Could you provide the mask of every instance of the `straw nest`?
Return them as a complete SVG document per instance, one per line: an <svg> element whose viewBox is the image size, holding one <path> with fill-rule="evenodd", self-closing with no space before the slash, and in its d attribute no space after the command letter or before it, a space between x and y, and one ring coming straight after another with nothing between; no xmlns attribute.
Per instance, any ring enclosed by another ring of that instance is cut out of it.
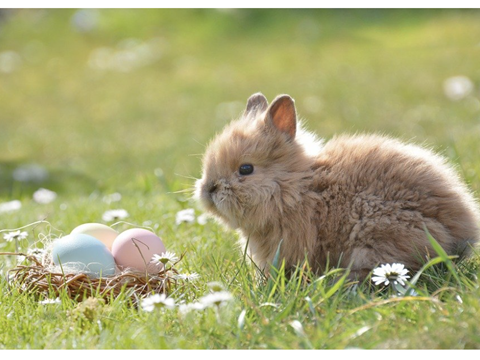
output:
<svg viewBox="0 0 480 360"><path fill-rule="evenodd" d="M23 261L8 272L8 278L9 286L17 288L21 292L27 292L47 298L59 295L62 291L66 292L71 299L80 301L91 296L100 296L107 301L118 296L122 293L136 303L142 298L153 293L163 293L168 294L179 281L178 272L174 269L174 265L165 268L157 273L146 273L130 270L118 271L114 276L97 278L91 277L84 273L73 272L54 266L47 252L41 256L15 252L1 252L0 255L7 255L25 257Z"/></svg>

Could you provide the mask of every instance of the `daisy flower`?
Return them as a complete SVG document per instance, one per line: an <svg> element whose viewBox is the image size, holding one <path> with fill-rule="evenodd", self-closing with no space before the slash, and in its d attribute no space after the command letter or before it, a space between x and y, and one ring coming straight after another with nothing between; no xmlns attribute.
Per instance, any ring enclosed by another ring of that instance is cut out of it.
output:
<svg viewBox="0 0 480 360"><path fill-rule="evenodd" d="M4 235L4 239L8 242L10 242L14 240L16 241L25 239L26 237L27 239L28 233L26 232L21 232L20 230L16 230L18 231L10 232Z"/></svg>
<svg viewBox="0 0 480 360"><path fill-rule="evenodd" d="M176 253L166 251L160 255L156 254L154 254L151 260L154 263L158 265L161 264L165 265L170 262L170 263L174 263L178 262L179 258L174 254Z"/></svg>
<svg viewBox="0 0 480 360"><path fill-rule="evenodd" d="M109 222L123 219L129 216L129 214L126 210L122 209L117 209L115 210L109 210L105 212L104 213L102 217L103 220L107 222Z"/></svg>
<svg viewBox="0 0 480 360"><path fill-rule="evenodd" d="M20 209L22 205L20 201L18 200L11 200L13 201L3 202L5 203L0 203L0 213L7 213L18 210Z"/></svg>
<svg viewBox="0 0 480 360"><path fill-rule="evenodd" d="M189 281L194 281L201 277L200 276L198 273L186 273L184 274L178 274L176 277L179 279Z"/></svg>
<svg viewBox="0 0 480 360"><path fill-rule="evenodd" d="M206 295L199 299L199 302L205 306L206 307L217 306L217 307L233 299L233 297L231 293L227 291L219 291Z"/></svg>
<svg viewBox="0 0 480 360"><path fill-rule="evenodd" d="M205 305L199 302L193 302L191 303L186 303L180 304L178 308L180 313L185 314L189 313L191 311L201 311L205 309L206 307Z"/></svg>
<svg viewBox="0 0 480 360"><path fill-rule="evenodd" d="M208 221L209 218L207 214L204 213L204 214L199 215L197 218L197 220L198 224L203 225L205 225Z"/></svg>
<svg viewBox="0 0 480 360"><path fill-rule="evenodd" d="M176 213L176 224L178 225L182 223L193 223L195 220L195 214L194 209L190 208L188 209L182 210Z"/></svg>
<svg viewBox="0 0 480 360"><path fill-rule="evenodd" d="M164 294L154 294L142 300L141 305L142 309L145 311L150 312L154 310L156 308L164 308L171 309L175 307L175 302L173 298L169 298Z"/></svg>
<svg viewBox="0 0 480 360"><path fill-rule="evenodd" d="M407 275L408 271L403 264L397 263L391 264L384 264L374 269L373 274L372 281L376 284L374 285L379 285L383 283L385 285L389 285L391 281L400 283L402 286L405 285L405 281L411 276Z"/></svg>
<svg viewBox="0 0 480 360"><path fill-rule="evenodd" d="M55 299L48 299L41 301L39 301L39 304L45 305L54 304L60 304L61 302L61 301L58 297Z"/></svg>
<svg viewBox="0 0 480 360"><path fill-rule="evenodd" d="M49 190L47 189L41 188L34 192L33 196L33 200L38 203L41 204L47 204L52 202L56 199L57 195L54 191Z"/></svg>

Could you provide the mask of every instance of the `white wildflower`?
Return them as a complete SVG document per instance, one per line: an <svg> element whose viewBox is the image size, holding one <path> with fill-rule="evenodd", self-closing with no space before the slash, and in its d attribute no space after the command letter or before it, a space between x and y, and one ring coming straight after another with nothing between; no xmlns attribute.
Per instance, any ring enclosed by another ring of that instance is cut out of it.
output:
<svg viewBox="0 0 480 360"><path fill-rule="evenodd" d="M200 276L198 273L183 273L185 274L180 274L176 275L176 278L179 279L189 281L194 281L201 277Z"/></svg>
<svg viewBox="0 0 480 360"><path fill-rule="evenodd" d="M45 305L54 304L60 304L61 302L61 301L58 297L55 299L48 299L41 301L39 301L39 304Z"/></svg>
<svg viewBox="0 0 480 360"><path fill-rule="evenodd" d="M154 310L156 308L164 308L171 309L175 307L175 302L173 298L169 298L164 294L154 294L142 300L141 305L142 309L145 311L150 312Z"/></svg>
<svg viewBox="0 0 480 360"><path fill-rule="evenodd" d="M0 204L0 213L7 213L18 210L22 207L21 202L18 200L12 200L12 201L1 203Z"/></svg>
<svg viewBox="0 0 480 360"><path fill-rule="evenodd" d="M10 232L4 235L4 238L7 242L23 240L23 239L27 238L28 234L27 232L21 232L20 230L16 230L18 231Z"/></svg>
<svg viewBox="0 0 480 360"><path fill-rule="evenodd" d="M186 304L184 303L179 305L178 308L180 312L180 313L185 314L189 313L191 311L201 311L205 309L206 307L205 305L199 302L193 302L191 303Z"/></svg>
<svg viewBox="0 0 480 360"><path fill-rule="evenodd" d="M193 223L195 220L195 214L194 209L190 209L192 208L188 209L182 210L176 213L176 224L178 225L182 223Z"/></svg>
<svg viewBox="0 0 480 360"><path fill-rule="evenodd" d="M204 213L204 214L199 215L197 218L197 220L198 224L203 225L204 225L208 222L208 218L209 218L207 214Z"/></svg>
<svg viewBox="0 0 480 360"><path fill-rule="evenodd" d="M233 299L233 297L231 293L227 291L219 291L206 295L199 299L199 302L205 306L205 307L218 306L222 305L229 301Z"/></svg>
<svg viewBox="0 0 480 360"><path fill-rule="evenodd" d="M175 263L179 261L179 258L172 252L167 251L159 255L158 254L154 254L151 260L154 263L158 265L162 264L165 265L170 262L171 263Z"/></svg>
<svg viewBox="0 0 480 360"><path fill-rule="evenodd" d="M456 76L448 78L444 81L443 88L446 96L450 99L455 101L462 99L466 97L472 93L474 89L474 85L472 81L468 77L464 76Z"/></svg>
<svg viewBox="0 0 480 360"><path fill-rule="evenodd" d="M105 212L102 216L102 219L107 222L115 221L123 219L129 216L129 214L126 210L122 209L117 209L113 210L109 210Z"/></svg>
<svg viewBox="0 0 480 360"><path fill-rule="evenodd" d="M389 285L391 281L397 282L401 284L401 285L405 285L405 281L411 276L406 275L408 271L403 264L397 263L391 264L384 264L374 269L373 274L372 281L377 285L384 283L385 285Z"/></svg>
<svg viewBox="0 0 480 360"><path fill-rule="evenodd" d="M50 203L56 199L57 195L54 191L49 190L47 189L41 188L34 192L33 196L33 200L38 203L41 204L46 204Z"/></svg>

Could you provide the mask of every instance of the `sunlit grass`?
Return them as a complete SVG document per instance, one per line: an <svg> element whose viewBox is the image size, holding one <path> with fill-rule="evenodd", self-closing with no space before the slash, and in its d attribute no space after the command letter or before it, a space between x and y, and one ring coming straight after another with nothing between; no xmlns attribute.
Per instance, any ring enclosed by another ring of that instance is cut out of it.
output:
<svg viewBox="0 0 480 360"><path fill-rule="evenodd" d="M479 11L403 10L399 11L359 10L108 10L91 13L99 21L87 32L71 24L77 10L22 10L11 13L0 25L0 54L13 51L13 62L0 72L0 204L19 199L22 208L0 214L0 230L26 230L28 237L17 244L23 251L65 234L84 222L102 222L105 211L123 208L130 215L113 226L119 231L135 225L152 229L163 239L168 250L184 256L179 265L182 271L201 275L191 286L171 294L177 303L192 303L209 293L209 282L220 282L234 297L225 306L182 314L179 307L144 312L122 297L105 302L98 298L82 305L60 293L60 303L41 304L39 299L8 285L5 275L16 263L15 257L0 256L0 348L243 348L309 348L322 349L369 348L480 348L478 269L478 254L471 260L450 264L442 253L418 277L410 273L417 296L397 296L390 290L367 283L354 285L343 269L330 269L322 276L310 272L307 264L287 276L280 260L268 278L260 277L236 244L236 234L213 222L176 224L177 211L192 208L198 217L202 212L190 197L195 178L200 176L200 159L207 142L229 119L241 113L247 97L260 90L270 99L283 92L295 97L298 112L310 130L327 139L339 132L381 132L431 147L449 157L476 193L480 187L480 132ZM443 88L446 78L463 74L475 84L473 92L456 101L447 98ZM20 182L14 172L33 164L47 175ZM56 192L54 201L41 205L32 196L40 187ZM0 252L14 252L16 243L3 241L3 231L0 237Z"/></svg>

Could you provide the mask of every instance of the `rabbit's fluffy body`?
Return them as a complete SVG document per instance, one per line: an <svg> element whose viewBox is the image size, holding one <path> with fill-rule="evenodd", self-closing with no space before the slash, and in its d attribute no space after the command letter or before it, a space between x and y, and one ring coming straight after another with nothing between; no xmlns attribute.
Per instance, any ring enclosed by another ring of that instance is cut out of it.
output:
<svg viewBox="0 0 480 360"><path fill-rule="evenodd" d="M479 238L479 210L473 197L451 166L441 157L428 150L383 136L373 135L347 135L335 137L324 144L312 134L303 130L297 122L293 100L288 96L278 96L269 107L262 94L254 94L249 100L245 113L240 119L231 123L210 143L204 156L203 175L196 185L196 193L206 209L232 228L240 230L244 247L248 240L248 255L263 270L272 262L281 240L280 255L288 268L307 260L314 271L319 272L330 266L351 267L352 272L362 277L381 263L401 262L409 269L418 269L429 255L436 256L425 233L425 227L449 254L465 253ZM251 164L254 171L243 176L238 169L244 164Z"/></svg>

